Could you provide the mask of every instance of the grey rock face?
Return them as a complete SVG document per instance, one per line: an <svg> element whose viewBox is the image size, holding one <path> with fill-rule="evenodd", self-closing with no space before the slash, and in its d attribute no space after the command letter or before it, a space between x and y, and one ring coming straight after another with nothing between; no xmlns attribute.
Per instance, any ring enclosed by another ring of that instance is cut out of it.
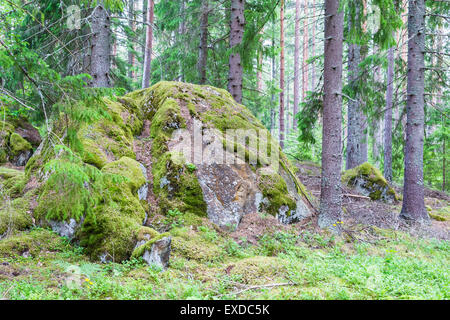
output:
<svg viewBox="0 0 450 320"><path fill-rule="evenodd" d="M25 166L28 161L31 157L33 153L32 150L28 150L24 151L15 157L12 162L15 166Z"/></svg>
<svg viewBox="0 0 450 320"><path fill-rule="evenodd" d="M139 200L143 200L147 199L148 191L148 183L145 183L140 189L139 187L138 194ZM142 171L145 178L147 178L147 169L140 163L139 162Z"/></svg>
<svg viewBox="0 0 450 320"><path fill-rule="evenodd" d="M169 262L171 247L171 236L165 237L155 242L152 246L150 251L146 250L144 253L143 258L149 265L153 264L161 267L165 269L169 266Z"/></svg>
<svg viewBox="0 0 450 320"><path fill-rule="evenodd" d="M74 237L77 230L81 225L84 219L82 219L78 224L74 219L70 219L69 222L65 221L54 221L52 220L48 221L53 231L55 232L61 236L66 237L71 241Z"/></svg>

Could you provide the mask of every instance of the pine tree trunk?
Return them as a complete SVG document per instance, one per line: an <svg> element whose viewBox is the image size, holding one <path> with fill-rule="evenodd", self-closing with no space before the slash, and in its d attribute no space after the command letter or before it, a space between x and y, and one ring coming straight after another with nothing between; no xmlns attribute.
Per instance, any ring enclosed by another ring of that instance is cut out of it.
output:
<svg viewBox="0 0 450 320"><path fill-rule="evenodd" d="M263 84L262 70L263 66L263 53L261 49L259 52L258 50L258 55L257 72L257 76L256 74L257 80L257 89L260 94L262 92ZM260 43L262 47L263 39L261 36ZM263 30L262 31L261 29L260 34L263 35Z"/></svg>
<svg viewBox="0 0 450 320"><path fill-rule="evenodd" d="M202 0L200 27L200 38L199 57L198 68L200 80L199 83L204 85L206 82L206 70L208 50L208 16L209 12L208 3L209 0Z"/></svg>
<svg viewBox="0 0 450 320"><path fill-rule="evenodd" d="M128 73L128 77L134 79L135 77L134 67L135 65L134 44L134 36L135 30L136 32L135 15L135 10L134 5L135 7L135 1L131 0L129 0L128 7L129 20L128 23L130 29L133 34L129 36L128 41L128 47L129 45L128 52L128 62L129 68Z"/></svg>
<svg viewBox="0 0 450 320"><path fill-rule="evenodd" d="M364 122L365 118L362 112L359 94L357 93L357 83L360 71L358 66L361 62L361 46L357 44L349 43L348 48L348 82L353 92L355 92L353 99L348 101L348 124L347 142L346 165L346 169L351 169L367 161L367 147L366 138L364 132ZM358 23L360 8L357 1L355 4L355 19L358 26ZM352 27L350 18L348 24L349 32Z"/></svg>
<svg viewBox="0 0 450 320"><path fill-rule="evenodd" d="M147 11L147 17L146 19L148 23L146 27L146 36L145 47L144 64L142 86L143 89L149 87L151 79L151 68L152 56L153 34L154 12L154 0L148 0Z"/></svg>
<svg viewBox="0 0 450 320"><path fill-rule="evenodd" d="M308 57L308 17L308 0L304 0L304 10L303 31L303 57L302 78L302 100L305 101L308 87L308 67L307 63Z"/></svg>
<svg viewBox="0 0 450 320"><path fill-rule="evenodd" d="M184 40L184 35L186 31L185 24L185 0L182 0L180 6L180 12L181 20L179 26L178 34L178 38L182 41ZM184 82L185 78L183 59L185 57L184 46L182 46L182 54L180 59L179 60L179 81ZM207 40L207 33L206 35L206 42ZM206 62L205 64L205 71L206 69ZM207 49L207 43L206 45L206 51ZM206 25L207 27L207 22Z"/></svg>
<svg viewBox="0 0 450 320"><path fill-rule="evenodd" d="M244 16L244 10L245 0L231 0L231 11L230 34L230 46L233 52L230 54L229 63L229 67L228 90L237 103L242 103L242 91L243 69L239 52L234 51L235 47L241 45L243 37L245 21Z"/></svg>
<svg viewBox="0 0 450 320"><path fill-rule="evenodd" d="M393 109L392 111L393 103L394 81L394 69L395 65L394 47L390 47L388 53L388 62L387 81L386 104L386 108L384 120L385 124L384 137L384 175L388 182L392 182L392 119Z"/></svg>
<svg viewBox="0 0 450 320"><path fill-rule="evenodd" d="M108 11L104 8L103 4L100 4L94 8L91 25L93 34L91 44L91 50L90 73L92 77L90 85L93 87L111 87L109 76L110 72L111 40L110 19Z"/></svg>
<svg viewBox="0 0 450 320"><path fill-rule="evenodd" d="M299 102L300 77L299 73L300 63L300 7L301 9L300 2L302 0L296 0L295 26L295 38L294 61L294 116L298 113L298 109L300 101ZM297 122L294 117L294 131L297 129Z"/></svg>
<svg viewBox="0 0 450 320"><path fill-rule="evenodd" d="M315 40L316 42L315 35L316 15L315 0L313 0L313 9L312 14L313 18L312 29L312 57L315 57L316 53L315 52ZM311 91L313 91L315 90L316 82L316 78L315 63L313 62L311 66L312 70L311 89L312 87Z"/></svg>
<svg viewBox="0 0 450 320"><path fill-rule="evenodd" d="M320 205L320 212L318 222L320 228L329 228L334 231L339 231L339 225L335 223L341 220L342 212L341 169L342 162L341 145L342 140L341 136L342 106L342 69L343 47L343 12L338 12L339 6L339 0L325 0L325 27L324 60L324 83L323 120L322 157L322 171Z"/></svg>
<svg viewBox="0 0 450 320"><path fill-rule="evenodd" d="M409 0L408 27L408 62L407 85L407 114L406 135L405 158L404 183L403 205L400 216L405 219L421 222L429 221L429 217L425 208L424 197L423 160L424 128L424 62L425 40L425 0Z"/></svg>
<svg viewBox="0 0 450 320"><path fill-rule="evenodd" d="M285 68L284 45L284 0L281 0L280 7L280 94L279 99L280 103L279 108L279 140L282 150L284 147L285 125L284 120L284 84Z"/></svg>

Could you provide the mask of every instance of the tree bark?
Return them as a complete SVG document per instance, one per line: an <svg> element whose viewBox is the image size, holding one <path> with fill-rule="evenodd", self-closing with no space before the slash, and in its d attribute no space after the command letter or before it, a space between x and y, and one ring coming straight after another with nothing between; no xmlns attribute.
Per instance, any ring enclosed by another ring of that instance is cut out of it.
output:
<svg viewBox="0 0 450 320"><path fill-rule="evenodd" d="M308 68L307 64L308 56L308 17L307 19L308 13L308 0L304 0L304 10L303 31L303 55L302 76L302 100L305 101L308 87Z"/></svg>
<svg viewBox="0 0 450 320"><path fill-rule="evenodd" d="M128 62L129 68L128 73L128 77L134 79L135 77L134 67L135 65L134 44L134 38L136 29L135 18L135 1L133 0L128 0L128 9L129 19L128 24L130 29L133 34L129 36L128 41L128 47L129 45L128 52Z"/></svg>
<svg viewBox="0 0 450 320"><path fill-rule="evenodd" d="M300 65L300 6L300 0L296 0L295 26L295 38L294 61L294 130L298 129L297 128L297 121L295 120L295 116L298 112L299 103L300 103L299 99L300 79L299 71Z"/></svg>
<svg viewBox="0 0 450 320"><path fill-rule="evenodd" d="M152 56L153 34L154 12L154 0L148 0L147 9L147 17L146 19L149 24L146 27L145 55L144 56L144 66L142 84L142 88L148 88L150 84L151 78L151 68Z"/></svg>
<svg viewBox="0 0 450 320"><path fill-rule="evenodd" d="M110 37L111 39L110 20L109 14L101 2L97 7L94 8L91 25L93 34L91 44L91 54L90 73L92 77L90 85L93 87L111 87L109 76L110 72L111 48Z"/></svg>
<svg viewBox="0 0 450 320"><path fill-rule="evenodd" d="M242 103L242 92L243 70L240 54L236 51L236 47L240 45L242 42L244 31L245 22L244 15L244 10L245 0L231 0L231 10L230 33L230 46L232 50L229 60L229 67L228 90L237 103Z"/></svg>
<svg viewBox="0 0 450 320"><path fill-rule="evenodd" d="M405 219L420 222L426 222L430 220L426 210L424 202L423 156L424 130L424 62L425 40L425 0L409 0L408 27L408 62L407 85L407 114L406 135L405 158L404 183L403 205L400 216Z"/></svg>
<svg viewBox="0 0 450 320"><path fill-rule="evenodd" d="M384 120L385 124L384 137L384 175L388 182L392 182L392 119L393 109L392 111L393 104L394 82L394 69L395 65L394 47L390 47L388 53L388 62L387 81L386 104L386 108Z"/></svg>
<svg viewBox="0 0 450 320"><path fill-rule="evenodd" d="M208 46L208 16L209 12L208 3L209 0L202 0L201 14L200 27L200 36L199 57L198 68L200 81L199 79L199 84L206 84L206 68L207 64Z"/></svg>
<svg viewBox="0 0 450 320"><path fill-rule="evenodd" d="M313 9L312 14L313 18L312 29L312 57L315 57L315 40L316 42L315 35L316 15L315 0L313 0ZM313 91L315 90L316 82L316 78L315 63L313 62L311 66L312 70L311 89L312 87L311 91Z"/></svg>
<svg viewBox="0 0 450 320"><path fill-rule="evenodd" d="M340 221L342 214L341 168L342 162L341 146L342 96L342 69L343 47L343 12L338 12L339 6L339 0L325 0L325 27L324 60L324 85L323 118L322 159L321 195L320 200L320 212L318 222L320 228L328 228L336 232L340 232L340 227L336 222Z"/></svg>
<svg viewBox="0 0 450 320"><path fill-rule="evenodd" d="M282 150L284 147L285 125L284 120L284 82L285 68L284 45L284 0L281 0L280 7L280 94L279 99L280 103L279 110L279 140Z"/></svg>
<svg viewBox="0 0 450 320"><path fill-rule="evenodd" d="M348 101L348 126L347 143L346 166L347 170L355 167L367 161L367 149L366 138L364 132L364 122L365 118L361 109L361 105L356 82L358 81L360 71L358 66L361 62L361 46L353 43L349 43L348 48L348 82L354 93L353 99ZM361 9L358 2L355 2L355 16L356 24L359 25L359 14ZM349 32L352 27L352 23L350 19L348 21L348 26Z"/></svg>

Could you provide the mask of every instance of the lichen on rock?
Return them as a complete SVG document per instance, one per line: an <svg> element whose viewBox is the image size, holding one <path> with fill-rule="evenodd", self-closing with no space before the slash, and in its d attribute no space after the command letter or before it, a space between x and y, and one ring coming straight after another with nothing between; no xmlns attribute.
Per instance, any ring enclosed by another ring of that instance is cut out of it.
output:
<svg viewBox="0 0 450 320"><path fill-rule="evenodd" d="M373 200L381 200L390 202L399 200L395 191L383 176L379 169L378 169L367 162L346 171L342 174L342 182L348 186L354 188L363 195L368 196Z"/></svg>

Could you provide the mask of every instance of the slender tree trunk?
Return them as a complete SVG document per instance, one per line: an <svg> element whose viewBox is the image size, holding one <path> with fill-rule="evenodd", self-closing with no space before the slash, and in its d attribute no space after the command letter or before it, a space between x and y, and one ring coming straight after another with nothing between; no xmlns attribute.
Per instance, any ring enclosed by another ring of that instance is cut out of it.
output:
<svg viewBox="0 0 450 320"><path fill-rule="evenodd" d="M99 4L94 10L91 23L93 36L91 43L91 60L90 67L92 79L91 84L92 87L110 87L111 85L109 77L111 64L110 62L111 50L111 40L110 19L108 11L104 8L103 4Z"/></svg>
<svg viewBox="0 0 450 320"><path fill-rule="evenodd" d="M206 84L206 68L207 64L208 46L208 17L209 11L208 4L209 0L202 0L200 27L200 38L199 57L198 68L200 80L199 83L202 84Z"/></svg>
<svg viewBox="0 0 450 320"><path fill-rule="evenodd" d="M307 63L308 57L308 52L309 48L308 41L308 0L304 0L304 10L303 31L303 57L302 78L302 100L305 101L308 87L308 67Z"/></svg>
<svg viewBox="0 0 450 320"><path fill-rule="evenodd" d="M365 120L361 110L361 105L359 95L357 92L357 83L360 71L358 66L361 62L361 46L357 44L349 43L348 48L348 82L354 93L353 99L348 101L348 124L347 144L346 169L351 169L363 163L367 160L367 146L365 141L364 126L363 120ZM356 3L355 14L356 25L358 25L359 14L361 9L357 1ZM349 18L348 25L349 32L352 27L352 23Z"/></svg>
<svg viewBox="0 0 450 320"><path fill-rule="evenodd" d="M177 38L182 40L180 41L184 41L184 37L186 29L185 26L185 0L182 0L180 6L180 12L181 20L179 26L178 35L179 36L174 38L178 39ZM184 46L181 46L182 53L181 57L178 62L179 62L179 73L180 73L179 77L179 81L184 82L185 78L184 66L183 61L183 57L185 57ZM206 35L206 42L207 40L207 33ZM205 71L206 69L206 62L205 64ZM206 45L206 51L207 49L207 43Z"/></svg>
<svg viewBox="0 0 450 320"><path fill-rule="evenodd" d="M152 49L153 43L153 34L154 12L154 0L148 0L147 11L147 16L146 20L150 24L146 26L145 56L144 57L144 66L142 84L142 89L150 87L151 75Z"/></svg>
<svg viewBox="0 0 450 320"><path fill-rule="evenodd" d="M258 53L257 76L257 88L258 92L262 92L263 84L262 70L263 66L263 54L261 50ZM260 40L261 46L263 42L263 41L262 37ZM262 31L261 29L260 34L263 34L263 30Z"/></svg>
<svg viewBox="0 0 450 320"><path fill-rule="evenodd" d="M299 103L300 103L299 99L300 79L299 71L300 67L300 7L301 9L300 0L296 0L295 24L295 38L294 61L294 112L294 130L298 129L297 128L297 122L295 116L298 112Z"/></svg>
<svg viewBox="0 0 450 320"><path fill-rule="evenodd" d="M286 138L289 134L291 124L290 109L289 110L290 99L290 95L289 97L290 91L289 93L290 85L289 76L287 76L286 87L286 100L285 98L286 104L285 110L286 116L286 126L285 124L286 132Z"/></svg>
<svg viewBox="0 0 450 320"><path fill-rule="evenodd" d="M429 217L425 208L424 199L423 156L424 130L424 62L425 40L425 0L409 0L408 27L408 62L407 85L407 114L406 137L405 158L404 185L403 204L400 216L405 219L422 222L429 221Z"/></svg>
<svg viewBox="0 0 450 320"><path fill-rule="evenodd" d="M128 24L130 29L133 34L129 36L128 41L128 47L129 45L128 52L128 64L129 66L128 77L134 79L135 77L134 67L135 67L134 43L135 31L136 31L135 16L135 3L137 3L133 0L128 0L128 9L129 19Z"/></svg>
<svg viewBox="0 0 450 320"><path fill-rule="evenodd" d="M395 65L394 47L390 47L388 53L388 62L387 81L386 104L386 108L384 120L385 124L384 137L384 175L386 179L390 182L392 181L392 119L393 109L392 111L393 104L394 82L394 69Z"/></svg>
<svg viewBox="0 0 450 320"><path fill-rule="evenodd" d="M339 0L325 0L324 75L323 125L322 152L322 171L320 205L320 212L318 222L320 228L329 228L334 231L339 232L339 225L335 223L341 220L342 213L341 169L342 163L341 144L342 140L341 136L342 106L342 69L343 47L343 12L338 12L339 6Z"/></svg>
<svg viewBox="0 0 450 320"><path fill-rule="evenodd" d="M275 105L275 96L274 92L272 92L271 99L271 133L273 136L276 121L275 120L276 116ZM276 62L275 55L272 55L271 63L272 69L271 80L273 85L274 85L276 77ZM272 30L272 52L274 52L275 48L275 21L273 21Z"/></svg>
<svg viewBox="0 0 450 320"><path fill-rule="evenodd" d="M242 42L244 31L245 22L244 15L244 10L245 0L231 0L231 11L230 34L230 46L233 52L230 54L229 63L229 69L228 90L237 103L242 103L242 93L243 71L243 67L241 63L241 58L239 52L236 51L236 47L240 45Z"/></svg>
<svg viewBox="0 0 450 320"><path fill-rule="evenodd" d="M313 17L312 30L312 57L315 57L316 53L315 52L315 41L316 43L315 35L316 15L315 0L313 0L313 9L312 13ZM316 82L316 76L315 63L313 62L311 66L312 70L312 76L311 87L312 87L311 91L313 91L315 90Z"/></svg>
<svg viewBox="0 0 450 320"><path fill-rule="evenodd" d="M281 0L280 9L280 91L279 122L279 139L282 150L284 147L285 125L284 120L284 84L285 68L284 45L284 0Z"/></svg>

